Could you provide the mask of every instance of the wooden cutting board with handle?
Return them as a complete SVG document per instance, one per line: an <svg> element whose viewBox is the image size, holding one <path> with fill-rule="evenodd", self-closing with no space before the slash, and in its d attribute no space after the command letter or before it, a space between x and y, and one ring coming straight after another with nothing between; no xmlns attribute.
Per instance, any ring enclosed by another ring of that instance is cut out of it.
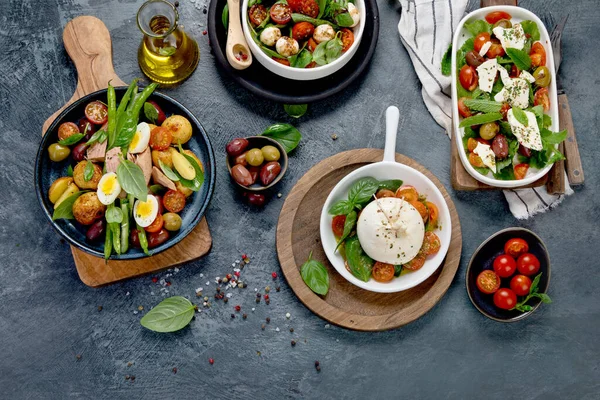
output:
<svg viewBox="0 0 600 400"><path fill-rule="evenodd" d="M65 48L76 67L78 75L77 87L72 97L68 102L45 121L42 130L42 136L54 120L67 106L82 97L93 92L106 88L109 80L114 87L127 85L115 74L112 57L112 44L109 32L103 22L96 17L88 16L79 16L66 24L63 34L63 40ZM135 260L106 260L91 255L72 246L71 248L75 264L81 280L88 286L97 287L134 277L152 273L198 259L207 253L212 245L212 239L206 219L204 217L193 231L185 238L174 246L154 256Z"/></svg>

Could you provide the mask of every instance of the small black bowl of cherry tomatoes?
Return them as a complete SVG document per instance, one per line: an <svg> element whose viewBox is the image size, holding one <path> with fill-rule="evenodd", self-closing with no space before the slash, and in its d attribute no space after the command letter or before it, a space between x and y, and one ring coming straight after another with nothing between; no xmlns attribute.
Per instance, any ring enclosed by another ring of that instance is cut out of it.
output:
<svg viewBox="0 0 600 400"><path fill-rule="evenodd" d="M543 303L550 303L551 299L547 294L551 273L549 254L541 238L526 228L512 227L500 231L492 235L477 248L472 257L467 268L466 277L467 292L472 303L480 312L489 318L501 322L514 322L524 319L532 313Z"/></svg>

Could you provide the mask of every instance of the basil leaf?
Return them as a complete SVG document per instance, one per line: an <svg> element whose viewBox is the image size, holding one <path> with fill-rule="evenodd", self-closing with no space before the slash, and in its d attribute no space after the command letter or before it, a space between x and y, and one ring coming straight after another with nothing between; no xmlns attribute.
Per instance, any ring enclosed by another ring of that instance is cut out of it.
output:
<svg viewBox="0 0 600 400"><path fill-rule="evenodd" d="M87 192L81 191L75 193L68 197L59 204L55 209L53 213L52 220L63 219L74 219L73 213L72 211L73 205L77 198Z"/></svg>
<svg viewBox="0 0 600 400"><path fill-rule="evenodd" d="M476 36L480 33L492 33L492 25L483 20L476 20L471 23L465 23L464 26L471 34L471 35L475 37Z"/></svg>
<svg viewBox="0 0 600 400"><path fill-rule="evenodd" d="M93 177L95 169L94 168L94 164L90 161L88 160L86 163L84 170L83 177L85 182L88 182Z"/></svg>
<svg viewBox="0 0 600 400"><path fill-rule="evenodd" d="M395 277L399 277L400 276L403 269L403 266L401 265L395 265L394 268L394 275Z"/></svg>
<svg viewBox="0 0 600 400"><path fill-rule="evenodd" d="M195 158L189 155L184 152L180 143L178 143L179 150L180 154L184 156L188 161L194 167L195 171L195 176L193 180L187 180L178 175L181 182L184 186L189 188L194 191L198 191L201 187L204 181L204 174L202 169L195 159Z"/></svg>
<svg viewBox="0 0 600 400"><path fill-rule="evenodd" d="M270 126L260 135L265 136L275 140L282 146L287 153L289 153L297 147L302 137L300 133L296 128L289 124L282 123L278 123Z"/></svg>
<svg viewBox="0 0 600 400"><path fill-rule="evenodd" d="M144 113L147 119L151 121L155 125L158 118L158 112L154 105L148 102L144 102Z"/></svg>
<svg viewBox="0 0 600 400"><path fill-rule="evenodd" d="M323 296L327 294L329 287L329 277L326 268L319 262L312 259L312 252L311 252L308 259L301 267L300 272L303 280L312 291Z"/></svg>
<svg viewBox="0 0 600 400"><path fill-rule="evenodd" d="M527 305L517 304L518 305L514 308L517 309L519 311L524 312L531 311L533 308L531 306Z"/></svg>
<svg viewBox="0 0 600 400"><path fill-rule="evenodd" d="M309 64L310 64L312 60L312 56L311 52L307 49L303 49L297 56L294 61L291 65L293 67L300 68L304 68Z"/></svg>
<svg viewBox="0 0 600 400"><path fill-rule="evenodd" d="M470 117L464 119L460 122L459 127L464 127L476 125L480 125L486 123L496 121L502 119L502 114L498 112L493 113L489 113L477 115Z"/></svg>
<svg viewBox="0 0 600 400"><path fill-rule="evenodd" d="M336 31L340 28L335 24L330 21L322 19L318 19L312 18L303 14L297 13L292 13L291 17L294 23L303 22L308 22L314 25L315 27L321 25L326 24L332 26Z"/></svg>
<svg viewBox="0 0 600 400"><path fill-rule="evenodd" d="M107 207L105 214L105 218L107 223L110 224L115 223L120 224L123 220L124 216L122 210L119 208L114 206L114 202L111 206Z"/></svg>
<svg viewBox="0 0 600 400"><path fill-rule="evenodd" d="M444 76L450 76L451 74L451 68L452 48L452 44L450 44L442 59L441 64L441 71Z"/></svg>
<svg viewBox="0 0 600 400"><path fill-rule="evenodd" d="M532 282L529 293L532 294L537 293L539 289L538 288L539 282L541 278L542 273L541 273L537 275Z"/></svg>
<svg viewBox="0 0 600 400"><path fill-rule="evenodd" d="M540 33L536 23L534 21L528 20L524 20L526 21L521 21L520 24L522 26L523 30L526 34L529 34L532 40L535 41L539 41L540 39Z"/></svg>
<svg viewBox="0 0 600 400"><path fill-rule="evenodd" d="M531 60L528 54L524 51L513 48L509 48L505 50L507 54L517 67L521 70L528 70L531 66Z"/></svg>
<svg viewBox="0 0 600 400"><path fill-rule="evenodd" d="M307 104L302 104L294 105L284 104L284 109L286 113L290 116L294 118L298 118L302 117L306 113L308 106Z"/></svg>
<svg viewBox="0 0 600 400"><path fill-rule="evenodd" d="M542 128L540 134L544 145L551 145L558 144L564 141L567 137L567 129L559 132L553 132L545 128Z"/></svg>
<svg viewBox="0 0 600 400"><path fill-rule="evenodd" d="M328 212L332 215L336 216L337 215L346 215L353 211L354 209L354 204L351 202L347 200L340 200L332 205Z"/></svg>
<svg viewBox="0 0 600 400"><path fill-rule="evenodd" d="M356 211L352 210L346 217L345 223L344 226L343 234L335 248L334 253L339 247L349 236L352 232L356 225L357 219L357 215Z"/></svg>
<svg viewBox="0 0 600 400"><path fill-rule="evenodd" d="M319 12L317 17L318 19L322 18L323 15L325 11L325 9L328 3L328 0L318 0Z"/></svg>
<svg viewBox="0 0 600 400"><path fill-rule="evenodd" d="M227 32L228 26L229 13L228 4L227 5L226 3L223 9L221 18L223 26ZM250 7L252 6L250 5L249 5Z"/></svg>
<svg viewBox="0 0 600 400"><path fill-rule="evenodd" d="M535 297L538 297L542 302L547 304L552 303L552 301L550 297L547 294L543 293L537 293L536 292Z"/></svg>
<svg viewBox="0 0 600 400"><path fill-rule="evenodd" d="M337 37L327 42L325 46L325 53L327 64L331 63L340 57L342 53L343 45L342 40Z"/></svg>
<svg viewBox="0 0 600 400"><path fill-rule="evenodd" d="M146 328L153 331L162 333L178 331L188 325L194 316L195 306L186 298L179 296L173 296L162 301L145 315L140 321L141 325Z"/></svg>
<svg viewBox="0 0 600 400"><path fill-rule="evenodd" d="M174 182L179 181L179 177L175 174L173 170L162 162L162 160L159 160L159 166L162 171L170 180Z"/></svg>
<svg viewBox="0 0 600 400"><path fill-rule="evenodd" d="M122 188L128 193L143 201L147 201L147 193L148 189L146 185L143 172L139 166L128 160L122 160L117 168L117 175L118 181Z"/></svg>
<svg viewBox="0 0 600 400"><path fill-rule="evenodd" d="M166 188L161 185L157 184L153 185L152 184L149 188L152 193L155 194L161 194L165 192L166 192Z"/></svg>
<svg viewBox="0 0 600 400"><path fill-rule="evenodd" d="M72 177L73 175L73 169L72 165L69 165L66 172L67 176Z"/></svg>
<svg viewBox="0 0 600 400"><path fill-rule="evenodd" d="M351 202L360 209L362 205L370 201L375 193L379 187L379 182L375 179L371 177L367 177L359 180L350 188L348 196L349 201Z"/></svg>
<svg viewBox="0 0 600 400"><path fill-rule="evenodd" d="M318 64L319 65L326 65L327 63L326 52L326 46L329 41L326 41L319 43L313 52L312 56L312 60Z"/></svg>
<svg viewBox="0 0 600 400"><path fill-rule="evenodd" d="M387 180L379 181L378 184L378 189L385 189L390 190L394 192L396 192L398 189L403 183L403 181L398 179L390 179L392 180Z"/></svg>
<svg viewBox="0 0 600 400"><path fill-rule="evenodd" d="M90 145L97 142L102 143L106 140L107 136L106 132L103 130L98 130L98 131L94 133L90 139L86 142L86 145Z"/></svg>
<svg viewBox="0 0 600 400"><path fill-rule="evenodd" d="M468 99L463 102L469 109L486 113L499 112L502 107L502 103L495 102L495 101L475 99Z"/></svg>
<svg viewBox="0 0 600 400"><path fill-rule="evenodd" d="M348 12L338 14L336 18L335 19L337 24L341 27L348 27L352 26L354 22L353 19Z"/></svg>
<svg viewBox="0 0 600 400"><path fill-rule="evenodd" d="M176 53L176 48L172 46L165 46L167 47L162 47L158 48L158 51L159 55L164 56L170 56Z"/></svg>
<svg viewBox="0 0 600 400"><path fill-rule="evenodd" d="M82 133L76 133L62 140L58 140L58 144L65 146L69 146L78 143L85 135Z"/></svg>
<svg viewBox="0 0 600 400"><path fill-rule="evenodd" d="M524 111L518 107L512 107L513 117L514 115L515 119L526 127L528 126L529 122L528 118Z"/></svg>
<svg viewBox="0 0 600 400"><path fill-rule="evenodd" d="M375 262L365 253L361 246L357 236L353 236L346 241L345 248L348 266L352 274L359 279L365 282L369 281L372 269Z"/></svg>

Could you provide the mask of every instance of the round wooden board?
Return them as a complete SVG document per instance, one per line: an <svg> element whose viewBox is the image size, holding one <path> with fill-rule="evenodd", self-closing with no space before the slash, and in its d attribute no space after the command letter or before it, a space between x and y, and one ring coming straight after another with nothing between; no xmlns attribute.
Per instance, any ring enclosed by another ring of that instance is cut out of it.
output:
<svg viewBox="0 0 600 400"><path fill-rule="evenodd" d="M452 225L451 243L445 261L432 276L415 288L397 293L385 294L366 291L351 284L342 277L328 261L321 244L319 229L321 209L327 197L335 185L350 172L366 164L381 161L383 157L383 149L358 149L341 153L323 160L307 172L298 182L287 197L280 214L277 229L277 251L282 270L290 286L302 303L312 311L327 321L346 328L363 331L381 331L400 327L413 321L425 314L441 299L449 287L458 269L462 250L462 237L460 223L456 209L445 188L435 176L425 168L413 160L400 154L396 154L396 161L414 168L432 180L442 193L450 210ZM300 267L307 259L312 250L314 259L320 261L328 269L330 280L330 289L326 296L322 297L312 292L303 281L300 274Z"/></svg>

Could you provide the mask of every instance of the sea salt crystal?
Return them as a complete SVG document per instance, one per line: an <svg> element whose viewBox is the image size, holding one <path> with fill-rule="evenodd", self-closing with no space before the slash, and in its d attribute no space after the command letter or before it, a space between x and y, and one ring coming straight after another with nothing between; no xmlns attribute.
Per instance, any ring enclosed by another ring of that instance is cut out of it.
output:
<svg viewBox="0 0 600 400"><path fill-rule="evenodd" d="M325 329L329 329L330 328L330 324L326 324L324 327Z"/></svg>
<svg viewBox="0 0 600 400"><path fill-rule="evenodd" d="M280 328L278 326L275 330L276 332L280 332Z"/></svg>
<svg viewBox="0 0 600 400"><path fill-rule="evenodd" d="M229 298L231 298L233 294L234 293L228 292L230 293L227 293L226 297Z"/></svg>
<svg viewBox="0 0 600 400"><path fill-rule="evenodd" d="M138 314L138 311L133 311L134 314Z"/></svg>
<svg viewBox="0 0 600 400"><path fill-rule="evenodd" d="M210 281L207 281L206 284L208 287L210 285Z"/></svg>
<svg viewBox="0 0 600 400"><path fill-rule="evenodd" d="M178 268L174 268L174 272L177 273L181 270Z"/></svg>
<svg viewBox="0 0 600 400"><path fill-rule="evenodd" d="M255 310L254 306L251 310L252 310L253 313Z"/></svg>
<svg viewBox="0 0 600 400"><path fill-rule="evenodd" d="M129 296L130 294L129 290L127 293L126 291L126 296Z"/></svg>
<svg viewBox="0 0 600 400"><path fill-rule="evenodd" d="M196 288L195 292L197 293L202 292L203 288L199 287L197 288Z"/></svg>
<svg viewBox="0 0 600 400"><path fill-rule="evenodd" d="M203 276L204 278L204 274L202 272L199 276L202 278Z"/></svg>
<svg viewBox="0 0 600 400"><path fill-rule="evenodd" d="M287 314L285 315L287 319L290 319L291 318L291 314L288 312L289 313L285 313Z"/></svg>

